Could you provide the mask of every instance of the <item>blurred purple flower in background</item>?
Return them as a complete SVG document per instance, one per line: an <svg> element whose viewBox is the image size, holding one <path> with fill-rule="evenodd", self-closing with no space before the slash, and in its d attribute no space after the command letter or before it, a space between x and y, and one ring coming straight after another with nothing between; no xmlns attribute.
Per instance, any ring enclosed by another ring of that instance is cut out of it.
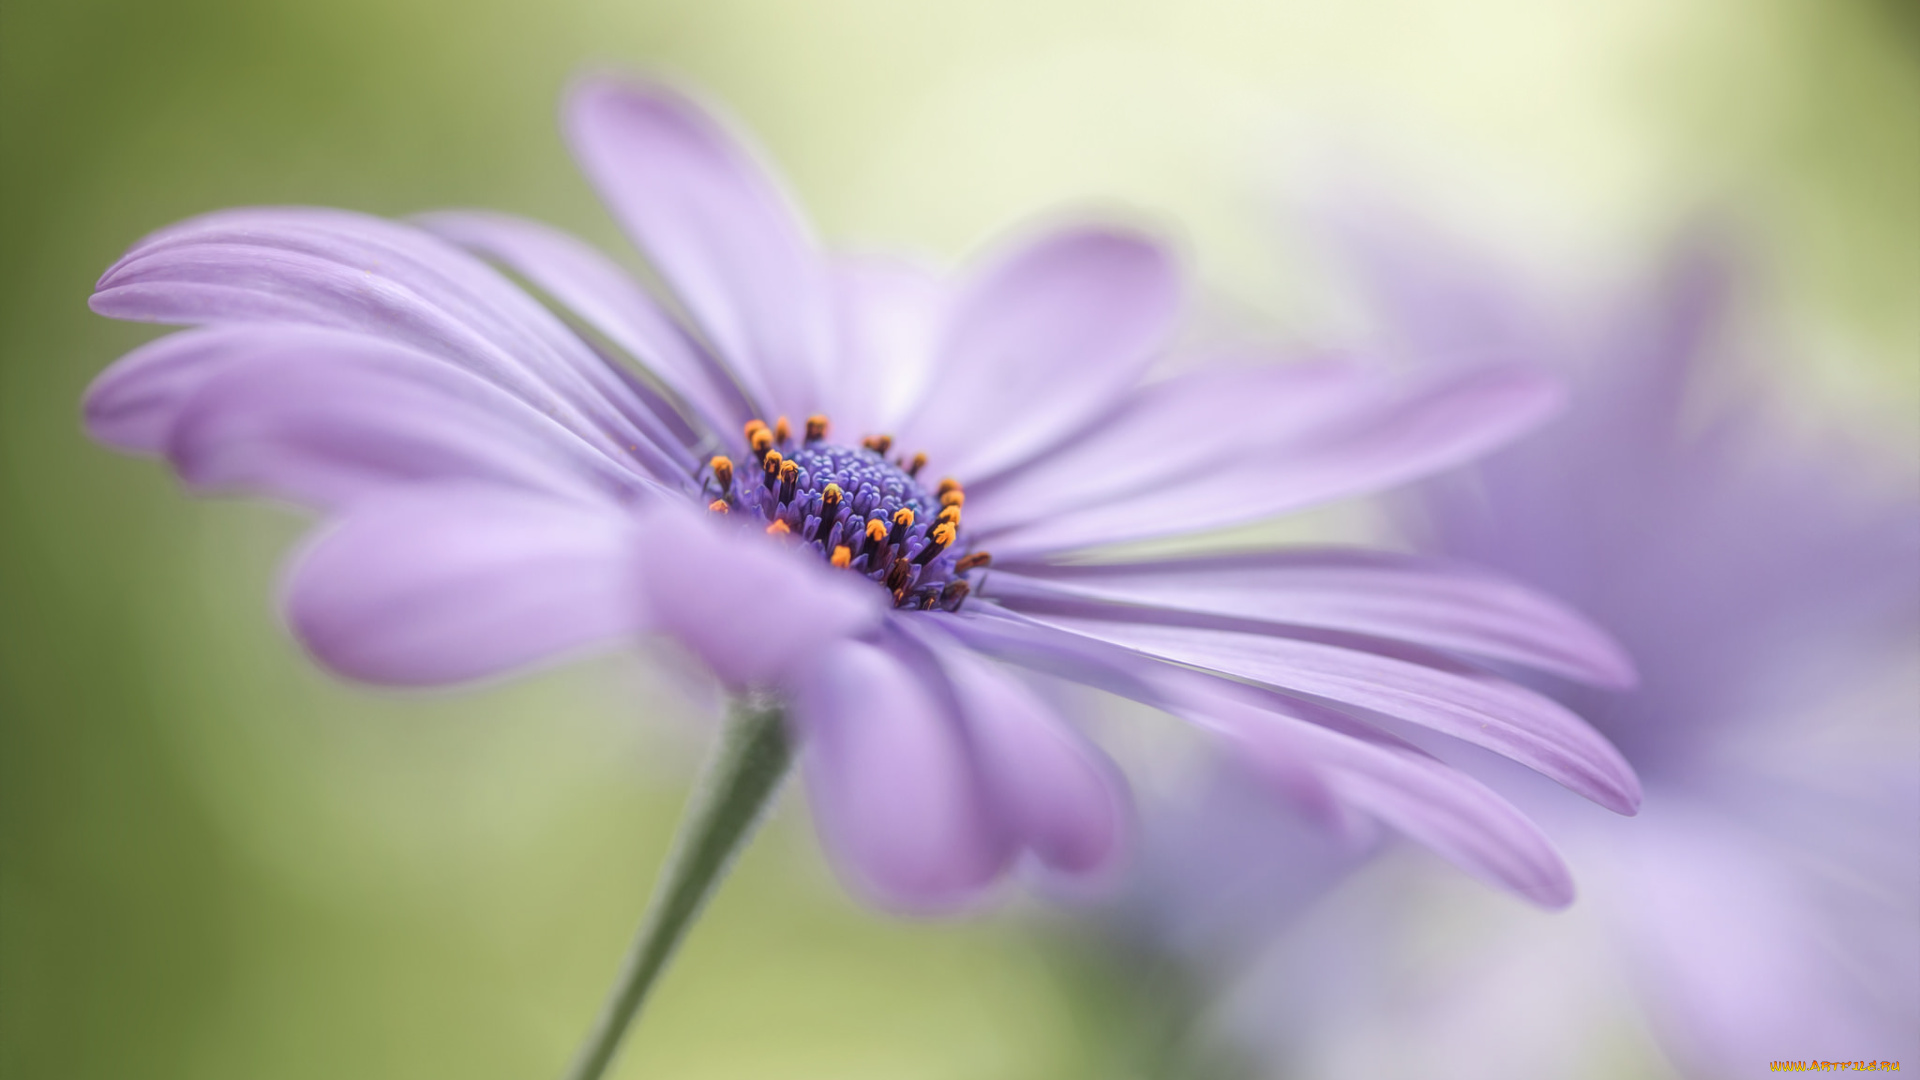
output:
<svg viewBox="0 0 1920 1080"><path fill-rule="evenodd" d="M892 907L939 910L976 896L1027 852L1051 870L1086 875L1110 864L1124 828L1123 800L1110 765L998 658L1109 688L1183 714L1274 761L1306 806L1378 816L1475 871L1548 904L1571 896L1565 869L1531 824L1479 784L1341 711L1388 714L1507 754L1620 813L1638 805L1638 782L1615 750L1562 705L1452 657L1462 653L1614 686L1632 677L1615 645L1565 608L1503 582L1409 558L1347 551L1296 551L1094 567L1060 564L1075 549L1232 524L1379 488L1459 463L1534 424L1557 400L1550 382L1498 366L1393 380L1353 364L1202 368L1144 383L1181 306L1173 261L1153 240L1112 227L1061 228L1013 245L950 286L903 262L826 258L754 156L699 106L662 87L591 78L567 102L565 128L587 174L672 293L664 304L587 245L534 222L477 212L433 214L411 226L330 209L255 209L212 213L149 236L104 274L92 305L110 317L203 325L139 348L99 378L85 404L90 431L116 448L165 455L192 488L274 495L325 512L330 522L295 561L284 598L291 626L319 660L345 675L381 684L440 684L490 675L577 648L653 630L671 634L734 690L773 690L790 703L824 842L857 890ZM495 259L554 302L559 317L472 254Z"/></svg>
<svg viewBox="0 0 1920 1080"><path fill-rule="evenodd" d="M1433 370L1471 361L1534 361L1572 380L1567 418L1470 468L1428 482L1398 508L1422 551L1498 569L1590 612L1636 656L1643 680L1624 693L1530 680L1588 717L1624 750L1646 781L1645 813L1625 830L1484 756L1467 766L1497 779L1549 831L1582 878L1582 901L1572 914L1545 920L1516 909L1492 911L1414 868L1387 860L1347 877L1355 858L1308 836L1263 849L1207 805L1213 792L1167 814L1128 904L1107 920L1212 974L1218 1022L1276 1076L1582 1077L1637 1072L1635 1053L1662 1055L1685 1076L1750 1076L1776 1060L1909 1060L1920 1054L1920 776L1916 766L1914 634L1920 627L1920 509L1910 472L1861 446L1809 440L1726 354L1723 330L1731 261L1717 245L1686 242L1649 289L1604 309L1573 311L1519 285L1515 276L1410 224L1377 220L1347 237L1392 353ZM1174 853L1209 843L1224 865L1209 869Z"/></svg>

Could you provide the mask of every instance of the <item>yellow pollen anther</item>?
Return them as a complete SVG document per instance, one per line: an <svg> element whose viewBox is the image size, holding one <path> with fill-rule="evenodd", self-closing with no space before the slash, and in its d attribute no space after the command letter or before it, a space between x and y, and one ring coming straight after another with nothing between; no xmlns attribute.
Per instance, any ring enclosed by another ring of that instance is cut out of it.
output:
<svg viewBox="0 0 1920 1080"><path fill-rule="evenodd" d="M904 528L910 528L915 520L914 511L909 507L902 507L894 513L892 520L894 525Z"/></svg>
<svg viewBox="0 0 1920 1080"><path fill-rule="evenodd" d="M823 506L830 507L836 505L842 500L844 493L838 484L829 482L822 493Z"/></svg>
<svg viewBox="0 0 1920 1080"><path fill-rule="evenodd" d="M769 450L763 460L764 481L767 487L771 488L775 486L778 481L784 462L781 454L776 450Z"/></svg>
<svg viewBox="0 0 1920 1080"><path fill-rule="evenodd" d="M774 442L773 434L763 425L749 433L748 437L751 448L756 455L763 457L771 452Z"/></svg>
<svg viewBox="0 0 1920 1080"><path fill-rule="evenodd" d="M710 460L709 465L715 480L722 492L726 492L731 489L733 478L733 469L732 462L725 456L715 456Z"/></svg>
<svg viewBox="0 0 1920 1080"><path fill-rule="evenodd" d="M974 569L988 567L991 562L991 554L982 550L968 554L955 563L955 573L965 573Z"/></svg>
<svg viewBox="0 0 1920 1080"><path fill-rule="evenodd" d="M767 426L763 420L755 418L747 421L743 428L743 435L751 441L755 431L766 429Z"/></svg>
<svg viewBox="0 0 1920 1080"><path fill-rule="evenodd" d="M788 459L782 462L779 467L779 474L783 483L797 480L799 466L794 460Z"/></svg>
<svg viewBox="0 0 1920 1080"><path fill-rule="evenodd" d="M961 517L962 507L955 505L943 506L935 521L940 524L952 524L957 525Z"/></svg>
<svg viewBox="0 0 1920 1080"><path fill-rule="evenodd" d="M817 441L825 438L829 428L828 418L823 414L812 414L806 422L806 440L811 441Z"/></svg>
<svg viewBox="0 0 1920 1080"><path fill-rule="evenodd" d="M948 507L959 507L964 505L965 497L963 491L957 487L940 494L941 505Z"/></svg>
<svg viewBox="0 0 1920 1080"><path fill-rule="evenodd" d="M938 557L953 541L956 535L956 527L949 523L942 523L935 526L929 536L930 541L914 558L915 562L924 565Z"/></svg>
<svg viewBox="0 0 1920 1080"><path fill-rule="evenodd" d="M862 445L877 454L884 456L892 446L892 436L883 434L869 437L862 440Z"/></svg>
<svg viewBox="0 0 1920 1080"><path fill-rule="evenodd" d="M927 464L927 455L923 452L916 452L908 464L905 470L910 477L915 477L920 470Z"/></svg>
<svg viewBox="0 0 1920 1080"><path fill-rule="evenodd" d="M776 442L780 444L785 444L791 436L791 428L788 418L780 415L776 420L773 429L773 435Z"/></svg>
<svg viewBox="0 0 1920 1080"><path fill-rule="evenodd" d="M786 522L782 520L774 520L765 530L768 535L779 537L789 536L793 532Z"/></svg>
<svg viewBox="0 0 1920 1080"><path fill-rule="evenodd" d="M935 494L943 496L950 491L961 490L961 485L957 480L952 477L945 477L939 483Z"/></svg>
<svg viewBox="0 0 1920 1080"><path fill-rule="evenodd" d="M718 514L724 515L730 513L730 507L726 500L722 499L715 499L708 506L708 511Z"/></svg>
<svg viewBox="0 0 1920 1080"><path fill-rule="evenodd" d="M830 564L836 568L845 568L849 566L852 556L851 547L840 545L835 547L830 558Z"/></svg>
<svg viewBox="0 0 1920 1080"><path fill-rule="evenodd" d="M879 519L871 519L866 523L865 534L870 542L876 544L884 542L888 535L888 529L885 523Z"/></svg>

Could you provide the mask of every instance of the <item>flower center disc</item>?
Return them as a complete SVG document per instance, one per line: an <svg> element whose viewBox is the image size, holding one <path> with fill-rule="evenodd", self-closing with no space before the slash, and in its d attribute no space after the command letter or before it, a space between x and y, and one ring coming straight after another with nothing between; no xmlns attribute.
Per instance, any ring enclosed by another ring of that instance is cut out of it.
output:
<svg viewBox="0 0 1920 1080"><path fill-rule="evenodd" d="M709 507L716 512L754 516L773 537L813 547L831 565L868 578L891 592L897 608L956 610L971 590L964 574L988 564L986 553L967 553L958 540L964 494L956 482L946 479L931 493L915 477L927 461L924 454L892 462L886 456L892 441L886 436L868 438L860 449L827 442L825 417L810 418L803 438L796 446L784 417L771 429L758 420L745 427L751 453L738 461L716 456L709 465L720 496Z"/></svg>

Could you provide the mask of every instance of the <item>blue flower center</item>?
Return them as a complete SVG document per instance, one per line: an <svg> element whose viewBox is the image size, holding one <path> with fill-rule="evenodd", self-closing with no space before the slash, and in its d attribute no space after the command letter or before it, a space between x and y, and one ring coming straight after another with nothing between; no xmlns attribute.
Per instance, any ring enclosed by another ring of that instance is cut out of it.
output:
<svg viewBox="0 0 1920 1080"><path fill-rule="evenodd" d="M869 437L859 449L829 442L825 417L811 417L801 438L795 441L784 417L771 429L758 419L745 426L750 452L738 460L716 456L709 464L710 510L756 521L774 538L811 547L830 565L868 578L890 592L897 608L957 610L972 589L965 575L988 564L987 553L967 551L959 534L964 492L949 478L931 492L916 479L927 462L924 454L889 461L890 437Z"/></svg>

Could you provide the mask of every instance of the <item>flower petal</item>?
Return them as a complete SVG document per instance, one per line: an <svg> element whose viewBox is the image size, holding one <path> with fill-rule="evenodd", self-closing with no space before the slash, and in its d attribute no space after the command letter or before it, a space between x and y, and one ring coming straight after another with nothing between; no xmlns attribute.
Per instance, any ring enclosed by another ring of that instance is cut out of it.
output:
<svg viewBox="0 0 1920 1080"><path fill-rule="evenodd" d="M1394 650L1419 657L1419 663L1374 651L1218 629L1173 625L1149 620L1149 612L1131 621L1028 612L1036 621L1182 664L1375 711L1482 746L1526 765L1607 808L1628 815L1637 809L1641 794L1638 779L1616 749L1583 720L1549 698L1502 679L1409 650Z"/></svg>
<svg viewBox="0 0 1920 1080"><path fill-rule="evenodd" d="M839 869L857 891L888 907L923 912L953 909L975 898L1003 872L1011 852L985 804L962 731L945 706L939 690L892 649L844 640L822 654L794 693L794 717L804 737L804 753L811 800L822 839Z"/></svg>
<svg viewBox="0 0 1920 1080"><path fill-rule="evenodd" d="M699 325L762 415L785 411L801 414L818 409L817 393L831 376L834 339L832 296L824 264L795 209L751 151L708 112L682 94L659 85L597 76L576 83L564 108L564 131L581 167L619 221Z"/></svg>
<svg viewBox="0 0 1920 1080"><path fill-rule="evenodd" d="M481 212L439 212L418 217L419 225L473 252L498 260L542 290L644 366L696 410L709 429L723 436L732 435L752 414L727 373L681 331L646 292L614 262L579 238L539 222L504 214Z"/></svg>
<svg viewBox="0 0 1920 1080"><path fill-rule="evenodd" d="M1256 768L1277 796L1325 827L1344 830L1355 807L1425 844L1474 875L1547 906L1563 906L1572 896L1571 880L1562 861L1532 823L1483 784L1403 742L1326 707L1125 653L1101 641L1060 631L987 604L970 605L958 616L942 621L946 628L978 650L1082 682L1178 715L1225 739L1237 758Z"/></svg>
<svg viewBox="0 0 1920 1080"><path fill-rule="evenodd" d="M864 257L838 259L833 268L835 287L841 305L842 369L830 393L823 393L823 406L844 435L861 436L895 432L924 398L935 367L938 338L951 297L948 284L929 269L899 258Z"/></svg>
<svg viewBox="0 0 1920 1080"><path fill-rule="evenodd" d="M698 656L723 682L736 689L786 683L841 638L870 630L879 623L886 609L886 592L863 579L830 571L813 551L779 541L725 521L713 521L677 506L663 505L650 515L640 543L641 581L647 597L650 625L669 633Z"/></svg>
<svg viewBox="0 0 1920 1080"><path fill-rule="evenodd" d="M94 311L110 317L168 323L262 323L352 330L416 349L467 369L544 411L616 460L641 460L658 478L685 476L692 459L632 387L542 306L477 259L419 229L337 209L282 208L229 210L195 218L147 237L104 274L90 303Z"/></svg>
<svg viewBox="0 0 1920 1080"><path fill-rule="evenodd" d="M1114 412L1064 444L1008 474L968 486L967 521L972 535L989 535L1176 484L1237 464L1247 455L1288 444L1337 420L1374 407L1389 392L1381 373L1347 362L1312 361L1201 368L1135 388Z"/></svg>
<svg viewBox="0 0 1920 1080"><path fill-rule="evenodd" d="M84 425L90 437L126 452L161 454L179 413L198 390L216 376L258 355L264 346L282 340L231 328L173 332L128 352L94 379L83 398Z"/></svg>
<svg viewBox="0 0 1920 1080"><path fill-rule="evenodd" d="M948 637L921 634L949 681L984 783L996 812L1049 869L1072 875L1094 875L1110 869L1123 851L1127 800L1125 786L1111 762L1030 689Z"/></svg>
<svg viewBox="0 0 1920 1080"><path fill-rule="evenodd" d="M1402 641L1519 664L1607 687L1631 686L1635 677L1631 661L1609 636L1563 604L1517 583L1437 560L1359 549L1326 547L1149 562L1069 566L1030 564L996 568L989 585L992 597L1017 609L1024 599L1144 606L1159 610L1260 621L1281 637L1298 627L1330 629Z"/></svg>
<svg viewBox="0 0 1920 1080"><path fill-rule="evenodd" d="M1359 807L1475 876L1545 907L1565 907L1574 899L1573 884L1568 868L1536 825L1484 784L1397 739L1372 730L1325 707L1191 673L1164 676L1171 711L1228 733L1239 745L1243 755L1259 767L1272 760L1311 759L1340 800Z"/></svg>
<svg viewBox="0 0 1920 1080"><path fill-rule="evenodd" d="M284 606L293 631L320 662L343 675L372 683L411 686L453 683L502 673L543 659L639 631L644 610L633 572L634 521L619 510L500 490L445 488L364 503L309 542L293 563L284 592Z"/></svg>
<svg viewBox="0 0 1920 1080"><path fill-rule="evenodd" d="M199 385L178 405L163 446L184 480L198 488L271 494L316 507L341 506L400 485L467 481L503 484L580 500L629 499L657 485L611 461L544 414L474 374L389 342L336 331L245 327L198 332L195 344L204 364ZM153 402L144 385L173 389L181 380L140 377L180 373L181 365L142 363L128 376L99 385L89 407L111 415L133 415L137 409L115 407L118 399ZM157 355L164 361L195 354L191 347Z"/></svg>
<svg viewBox="0 0 1920 1080"><path fill-rule="evenodd" d="M1436 376L1413 389L1381 394L1367 409L1352 410L1272 445L1254 445L1214 469L1191 473L1167 482L1139 486L1098 506L1064 511L1016 525L969 531L976 541L990 544L996 558L1030 558L1062 550L1204 530L1260 519L1326 501L1375 491L1457 465L1520 434L1548 416L1561 402L1557 384L1542 376L1521 370L1490 369ZM1149 456L1156 448L1143 444L1138 453ZM1073 491L1070 479L1059 490ZM1111 467L1129 468L1124 459Z"/></svg>
<svg viewBox="0 0 1920 1080"><path fill-rule="evenodd" d="M1057 444L1112 407L1139 379L1168 335L1181 301L1178 277L1170 255L1146 236L1092 227L1057 231L1034 240L981 270L953 303L933 377L919 411L898 432L902 447L926 451L939 469L972 483L1019 464Z"/></svg>

